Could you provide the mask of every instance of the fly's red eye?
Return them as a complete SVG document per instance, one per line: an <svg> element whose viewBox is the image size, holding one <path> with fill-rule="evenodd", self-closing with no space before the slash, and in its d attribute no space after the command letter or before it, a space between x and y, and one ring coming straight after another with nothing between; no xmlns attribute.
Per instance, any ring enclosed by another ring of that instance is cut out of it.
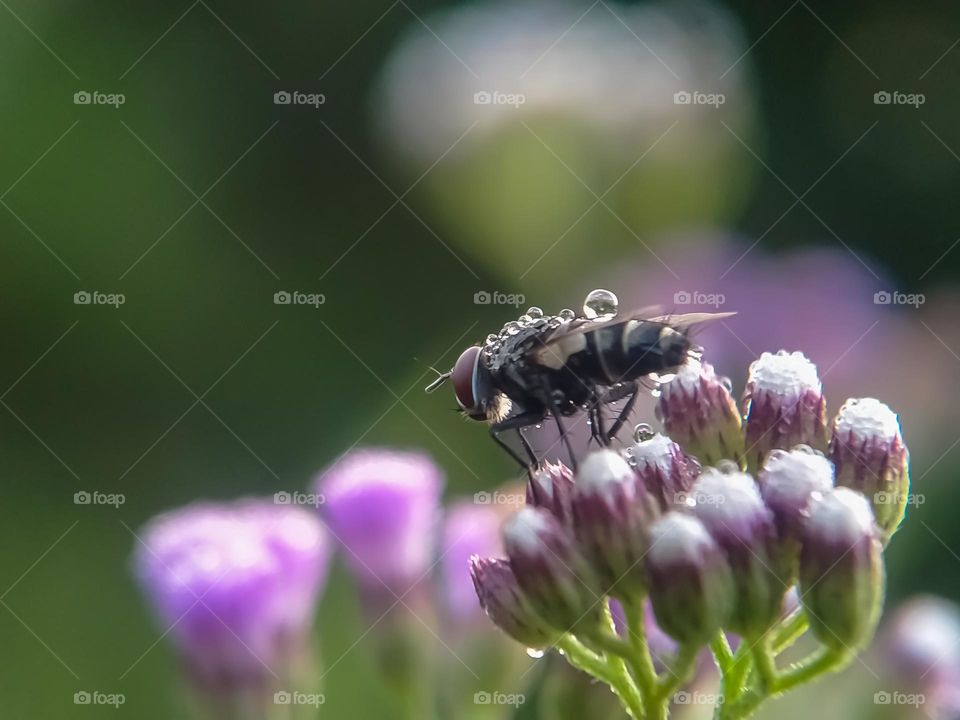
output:
<svg viewBox="0 0 960 720"><path fill-rule="evenodd" d="M457 400L461 408L466 411L475 410L477 405L474 389L474 382L481 349L479 346L472 346L464 351L457 360L451 373L451 379Z"/></svg>

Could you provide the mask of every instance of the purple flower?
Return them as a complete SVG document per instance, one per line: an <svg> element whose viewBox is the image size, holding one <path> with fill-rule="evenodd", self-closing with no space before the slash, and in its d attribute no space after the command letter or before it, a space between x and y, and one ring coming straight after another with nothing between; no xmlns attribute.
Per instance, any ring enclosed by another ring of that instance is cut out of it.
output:
<svg viewBox="0 0 960 720"><path fill-rule="evenodd" d="M480 505L467 501L461 501L448 508L444 521L441 545L442 590L445 607L449 615L456 620L466 620L478 614L480 608L474 588L476 580L471 580L471 556L483 557L501 555L502 550L499 534L501 515L491 505Z"/></svg>
<svg viewBox="0 0 960 720"><path fill-rule="evenodd" d="M919 596L910 600L896 610L883 631L880 647L891 675L904 690L926 694L932 698L945 693L948 688L960 688L960 607L945 599L932 596Z"/></svg>
<svg viewBox="0 0 960 720"><path fill-rule="evenodd" d="M750 469L758 469L771 449L789 449L798 444L805 444L820 450L826 450L826 406L816 366L800 352L789 353L781 351L775 354L765 352L750 367L743 402L747 462Z"/></svg>
<svg viewBox="0 0 960 720"><path fill-rule="evenodd" d="M559 637L559 633L548 626L533 610L530 604L521 591L509 562L505 560L475 556L470 559L469 569L480 605L491 620L502 630L514 639L530 648L541 648L550 645Z"/></svg>
<svg viewBox="0 0 960 720"><path fill-rule="evenodd" d="M572 521L570 504L573 490L573 473L571 469L562 463L551 463L547 462L531 471L527 485L526 492L526 504L533 507L541 507L549 511L564 525L570 525Z"/></svg>
<svg viewBox="0 0 960 720"><path fill-rule="evenodd" d="M812 631L823 644L840 649L858 648L870 638L876 625L882 604L884 570L879 534L869 502L861 494L847 488L837 488L811 505L803 534L799 570L801 600L808 614Z"/></svg>
<svg viewBox="0 0 960 720"><path fill-rule="evenodd" d="M415 452L403 452L381 449L369 449L350 453L325 470L316 481L316 489L324 497L323 514L344 552L345 560L366 591L372 593L387 591L397 594L405 593L428 573L433 557L435 532L443 481L442 473L427 455Z"/></svg>
<svg viewBox="0 0 960 720"><path fill-rule="evenodd" d="M732 572L723 551L700 521L695 517L675 511L667 514L654 525L651 532L651 546L645 562L649 576L650 596L659 626L680 643L699 645L707 643L731 617L735 595Z"/></svg>
<svg viewBox="0 0 960 720"><path fill-rule="evenodd" d="M574 484L572 504L574 533L580 549L593 568L604 592L622 599L644 592L645 576L642 560L648 546L649 527L659 512L657 506L626 460L617 452L608 449L594 452L588 455L581 465Z"/></svg>
<svg viewBox="0 0 960 720"><path fill-rule="evenodd" d="M265 688L274 674L280 675L296 655L310 627L316 600L326 578L330 543L316 515L302 508L274 504L265 500L244 500L224 504L200 503L155 517L145 528L135 555L135 568L139 582L161 624L169 630L190 679L207 692L223 692Z"/></svg>
<svg viewBox="0 0 960 720"><path fill-rule="evenodd" d="M647 439L642 440L627 448L626 453L627 458L645 488L657 500L662 510L667 510L678 504L679 499L686 496L700 471L700 466L696 459L686 454L677 443L667 436L658 433Z"/></svg>
<svg viewBox="0 0 960 720"><path fill-rule="evenodd" d="M872 398L849 399L841 408L835 420L828 453L836 466L837 484L858 490L871 500L878 524L888 537L894 533L904 517L909 495L910 483L908 467L909 455L903 440L897 415L885 404Z"/></svg>
<svg viewBox="0 0 960 720"><path fill-rule="evenodd" d="M702 464L714 464L723 459L739 461L743 454L743 442L740 417L730 391L729 381L718 377L711 365L691 359L680 368L673 379L662 386L656 413L661 420L668 435L688 453L698 458Z"/></svg>

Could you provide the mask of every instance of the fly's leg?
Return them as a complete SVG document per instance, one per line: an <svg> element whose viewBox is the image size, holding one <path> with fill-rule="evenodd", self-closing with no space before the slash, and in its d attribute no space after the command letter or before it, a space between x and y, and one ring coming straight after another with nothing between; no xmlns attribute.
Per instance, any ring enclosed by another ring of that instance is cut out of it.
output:
<svg viewBox="0 0 960 720"><path fill-rule="evenodd" d="M617 418L610 430L606 436L607 446L613 440L626 422L636 403L639 391L639 385L635 382L625 382L607 392L600 400L601 404L614 402L628 396L627 401L621 409Z"/></svg>
<svg viewBox="0 0 960 720"><path fill-rule="evenodd" d="M521 432L522 428L537 424L543 421L545 414L537 412L525 412L491 425L490 430L491 437L507 454L525 470L529 471L530 467L537 464L537 459L531 448ZM530 462L526 462L515 450L500 437L500 433L511 430L516 430L530 458Z"/></svg>

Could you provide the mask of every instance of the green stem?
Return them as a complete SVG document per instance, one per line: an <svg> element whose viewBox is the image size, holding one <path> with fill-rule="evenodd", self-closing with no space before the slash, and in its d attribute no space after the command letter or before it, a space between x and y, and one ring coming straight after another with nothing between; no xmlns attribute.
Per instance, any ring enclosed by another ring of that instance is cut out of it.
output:
<svg viewBox="0 0 960 720"><path fill-rule="evenodd" d="M759 683L760 693L767 694L773 691L778 681L777 670L774 657L770 652L771 640L771 633L767 632L757 640L751 643L751 653L753 657Z"/></svg>
<svg viewBox="0 0 960 720"><path fill-rule="evenodd" d="M808 617L801 608L797 608L792 614L780 622L774 631L772 645L772 649L775 654L779 654L791 646L801 636L805 633L809 626Z"/></svg>
<svg viewBox="0 0 960 720"><path fill-rule="evenodd" d="M562 650L567 659L572 665L605 682L618 697L634 720L647 720L640 696L630 677L622 660L618 658L614 659L598 655L570 635L565 635L557 643L557 647Z"/></svg>
<svg viewBox="0 0 960 720"><path fill-rule="evenodd" d="M627 623L630 654L628 661L636 677L643 697L649 699L653 698L656 691L658 678L649 649L642 601L622 602Z"/></svg>
<svg viewBox="0 0 960 720"><path fill-rule="evenodd" d="M659 680L655 697L657 703L668 705L671 697L690 677L694 669L700 648L695 645L688 645L680 648L668 669Z"/></svg>
<svg viewBox="0 0 960 720"><path fill-rule="evenodd" d="M733 660L733 653L726 636L723 631L719 631L710 644L710 647L719 673L722 678L728 673Z"/></svg>

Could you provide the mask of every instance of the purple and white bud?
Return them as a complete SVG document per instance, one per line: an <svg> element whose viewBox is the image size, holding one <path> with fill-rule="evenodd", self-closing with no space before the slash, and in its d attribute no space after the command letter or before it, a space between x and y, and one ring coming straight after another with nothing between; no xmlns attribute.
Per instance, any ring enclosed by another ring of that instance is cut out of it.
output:
<svg viewBox="0 0 960 720"><path fill-rule="evenodd" d="M840 649L855 649L866 643L871 637L880 614L884 589L884 574L880 536L869 502L859 493L847 488L838 488L812 503L804 529L799 569L799 586L802 602L807 612L812 632L826 645Z"/></svg>
<svg viewBox="0 0 960 720"><path fill-rule="evenodd" d="M703 524L724 552L732 570L735 590L735 606L727 626L730 630L747 637L759 637L780 614L787 586L782 577L782 569L774 556L777 533L773 515L764 503L756 484L751 475L737 471L731 464L722 469L706 468L692 488L690 500L694 514Z"/></svg>
<svg viewBox="0 0 960 720"><path fill-rule="evenodd" d="M800 446L790 451L774 450L767 457L764 465L758 476L758 482L763 500L773 513L779 538L777 553L786 577L792 581L796 576L803 527L811 504L834 488L834 471L832 463L822 454L805 446Z"/></svg>
<svg viewBox="0 0 960 720"><path fill-rule="evenodd" d="M677 443L665 435L658 433L633 445L626 450L627 459L645 488L665 511L674 507L686 497L700 471L700 465L695 459L685 453Z"/></svg>
<svg viewBox="0 0 960 720"><path fill-rule="evenodd" d="M960 607L946 599L933 596L919 596L910 600L897 609L883 631L879 646L889 674L905 691L922 693L932 697L940 694L947 688L960 688Z"/></svg>
<svg viewBox="0 0 960 720"><path fill-rule="evenodd" d="M543 508L549 511L565 526L570 526L572 521L570 505L574 482L572 470L562 463L551 463L547 462L533 470L530 474L526 489L526 503L530 506Z"/></svg>
<svg viewBox="0 0 960 720"><path fill-rule="evenodd" d="M530 648L542 648L553 644L559 636L558 632L549 627L534 611L522 592L508 560L475 556L471 557L469 567L475 590L481 607L493 623L515 640Z"/></svg>
<svg viewBox="0 0 960 720"><path fill-rule="evenodd" d="M751 364L743 399L743 409L746 420L745 435L747 465L752 471L760 468L768 452L773 449L789 449L799 444L805 444L819 450L826 450L826 404L816 366L800 352L788 353L782 350L775 354L765 352Z"/></svg>
<svg viewBox="0 0 960 720"><path fill-rule="evenodd" d="M711 365L691 359L679 368L674 378L660 387L661 392L656 409L657 417L662 421L668 435L688 453L696 457L704 465L715 464L724 458L739 462L743 454L744 442L741 427L741 419L730 391L729 381L717 376Z"/></svg>
<svg viewBox="0 0 960 720"><path fill-rule="evenodd" d="M525 507L508 519L503 528L504 546L518 583L534 611L554 629L565 632L581 628L591 630L601 622L603 605L601 601L602 594L594 573L575 545L573 538L554 516L544 509Z"/></svg>
<svg viewBox="0 0 960 720"><path fill-rule="evenodd" d="M829 448L830 457L836 467L837 484L860 491L871 501L878 524L888 538L894 533L905 515L910 490L909 455L903 440L898 417L886 404L872 398L848 399L841 408L835 420Z"/></svg>
<svg viewBox="0 0 960 720"><path fill-rule="evenodd" d="M574 485L572 503L574 535L581 551L593 568L604 594L609 594L619 598L630 597L643 593L646 579L642 559L648 545L649 528L659 511L653 499L638 480L636 474L623 456L613 450L603 449L592 453L582 462Z"/></svg>
<svg viewBox="0 0 960 720"><path fill-rule="evenodd" d="M651 530L651 546L645 561L649 579L650 597L659 626L682 645L701 645L707 643L728 621L732 613L735 596L733 576L724 552L697 517L677 512L670 512L655 523Z"/></svg>

